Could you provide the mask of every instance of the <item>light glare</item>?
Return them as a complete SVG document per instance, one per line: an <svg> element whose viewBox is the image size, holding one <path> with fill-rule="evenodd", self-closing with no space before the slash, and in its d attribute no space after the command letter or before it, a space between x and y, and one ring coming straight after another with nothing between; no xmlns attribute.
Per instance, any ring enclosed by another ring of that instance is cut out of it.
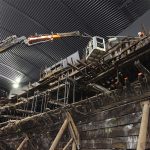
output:
<svg viewBox="0 0 150 150"><path fill-rule="evenodd" d="M18 83L14 83L13 86L13 88L18 88L19 86L19 84Z"/></svg>
<svg viewBox="0 0 150 150"><path fill-rule="evenodd" d="M17 77L15 81L16 83L20 83L21 79L20 77Z"/></svg>

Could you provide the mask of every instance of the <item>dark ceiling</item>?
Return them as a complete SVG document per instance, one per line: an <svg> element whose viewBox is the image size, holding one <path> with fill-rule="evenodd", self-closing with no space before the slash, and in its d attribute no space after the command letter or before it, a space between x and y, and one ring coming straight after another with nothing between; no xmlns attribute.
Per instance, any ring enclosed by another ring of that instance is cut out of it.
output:
<svg viewBox="0 0 150 150"><path fill-rule="evenodd" d="M81 32L85 32L91 35L99 35L103 37L110 35L116 35L126 28L139 17L143 14L150 8L150 4L149 0L0 0L0 41L11 35L24 36L22 35L28 36L37 33L41 34L54 32L54 33L75 31L78 30ZM30 81L34 81L38 79L40 70L46 66L50 66L61 59L66 57L76 51L79 51L82 56L83 50L87 43L87 39L78 38L72 37L38 45L29 47L25 45L21 44L16 46L12 48L7 51L0 54L0 86L10 90L12 83L18 76L22 77L22 83L24 84Z"/></svg>

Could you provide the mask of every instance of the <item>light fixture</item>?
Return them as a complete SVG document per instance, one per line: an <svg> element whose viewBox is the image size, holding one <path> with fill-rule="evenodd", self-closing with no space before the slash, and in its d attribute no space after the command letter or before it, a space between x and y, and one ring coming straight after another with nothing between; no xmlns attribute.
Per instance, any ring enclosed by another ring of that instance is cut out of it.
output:
<svg viewBox="0 0 150 150"><path fill-rule="evenodd" d="M17 77L13 82L13 86L12 84L13 88L18 88L19 86L20 80L21 82L21 77Z"/></svg>
<svg viewBox="0 0 150 150"><path fill-rule="evenodd" d="M17 77L15 80L16 83L20 83L21 79L21 77Z"/></svg>
<svg viewBox="0 0 150 150"><path fill-rule="evenodd" d="M13 83L13 88L18 88L19 86L19 84L17 83Z"/></svg>

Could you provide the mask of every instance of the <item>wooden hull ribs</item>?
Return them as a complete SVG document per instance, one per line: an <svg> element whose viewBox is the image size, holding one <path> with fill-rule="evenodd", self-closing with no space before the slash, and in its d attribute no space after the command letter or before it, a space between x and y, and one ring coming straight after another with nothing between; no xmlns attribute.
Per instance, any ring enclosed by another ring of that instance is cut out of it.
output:
<svg viewBox="0 0 150 150"><path fill-rule="evenodd" d="M110 50L100 58L98 62L92 64L82 60L77 60L78 64L68 63L67 67L61 70L48 74L45 78L41 78L36 86L30 85L28 90L19 95L15 96L6 103L1 103L0 114L1 119L0 126L0 150L65 150L70 149L75 150L79 149L83 150L124 149L135 149L139 150L150 149L150 78L149 65L145 65L144 60L150 56L150 39L148 35L123 49L119 55L113 55L113 49ZM128 77L124 77L127 75L126 70L134 67L135 72L128 71ZM116 80L115 88L110 84L111 80ZM131 79L129 84L128 78Z"/></svg>

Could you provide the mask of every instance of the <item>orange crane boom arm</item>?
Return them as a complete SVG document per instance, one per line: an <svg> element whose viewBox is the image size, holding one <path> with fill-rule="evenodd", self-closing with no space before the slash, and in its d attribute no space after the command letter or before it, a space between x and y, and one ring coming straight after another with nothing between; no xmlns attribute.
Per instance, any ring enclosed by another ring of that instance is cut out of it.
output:
<svg viewBox="0 0 150 150"><path fill-rule="evenodd" d="M58 39L64 37L68 37L81 36L80 32L78 31L73 31L75 32L61 33L51 34L41 35L37 35L28 37L25 41L25 44L30 45L28 46L33 45L39 43L50 41L52 41L54 39Z"/></svg>

